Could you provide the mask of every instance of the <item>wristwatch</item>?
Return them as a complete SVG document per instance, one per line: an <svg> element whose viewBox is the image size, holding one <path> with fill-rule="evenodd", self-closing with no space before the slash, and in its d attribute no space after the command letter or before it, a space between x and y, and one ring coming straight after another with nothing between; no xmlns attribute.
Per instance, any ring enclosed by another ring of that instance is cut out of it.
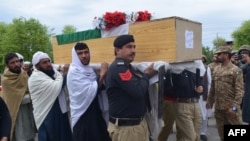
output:
<svg viewBox="0 0 250 141"><path fill-rule="evenodd" d="M237 107L236 106L232 106L232 111L237 111Z"/></svg>

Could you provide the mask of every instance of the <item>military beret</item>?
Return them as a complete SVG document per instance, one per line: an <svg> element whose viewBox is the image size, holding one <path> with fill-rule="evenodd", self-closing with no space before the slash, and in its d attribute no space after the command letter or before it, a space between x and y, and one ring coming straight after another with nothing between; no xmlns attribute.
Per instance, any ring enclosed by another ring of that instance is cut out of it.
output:
<svg viewBox="0 0 250 141"><path fill-rule="evenodd" d="M238 52L238 50L233 50L232 49L231 54L237 54Z"/></svg>
<svg viewBox="0 0 250 141"><path fill-rule="evenodd" d="M250 46L248 45L242 45L239 49L239 53L244 50L250 51Z"/></svg>
<svg viewBox="0 0 250 141"><path fill-rule="evenodd" d="M207 61L207 57L204 55L202 55L202 59L203 58L206 63Z"/></svg>
<svg viewBox="0 0 250 141"><path fill-rule="evenodd" d="M128 43L130 42L134 42L134 38L133 35L125 34L127 35L121 35L117 37L114 41L113 46L119 48L123 48L121 47Z"/></svg>
<svg viewBox="0 0 250 141"><path fill-rule="evenodd" d="M215 54L222 53L222 52L231 53L232 49L232 46L231 46L223 45L225 46L221 46L216 50Z"/></svg>

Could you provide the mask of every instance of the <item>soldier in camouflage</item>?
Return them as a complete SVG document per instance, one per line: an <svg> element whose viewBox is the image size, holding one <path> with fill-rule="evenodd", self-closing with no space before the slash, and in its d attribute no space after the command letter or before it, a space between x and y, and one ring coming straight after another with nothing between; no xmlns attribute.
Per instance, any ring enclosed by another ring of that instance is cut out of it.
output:
<svg viewBox="0 0 250 141"><path fill-rule="evenodd" d="M220 63L217 58L217 54L213 54L212 61L212 63L208 64L209 69L210 67L211 73L212 75L213 73L214 68L220 64Z"/></svg>
<svg viewBox="0 0 250 141"><path fill-rule="evenodd" d="M243 77L241 69L231 63L230 58L231 47L229 46L222 46L214 53L218 55L217 56L218 62L219 60L221 64L215 67L213 73L212 78L212 82L210 92L208 98L207 105L206 103L207 108L211 108L215 103L215 117L219 135L222 141L224 140L224 125L235 125L240 124L242 123L241 116L241 110L240 105L242 100L243 94Z"/></svg>
<svg viewBox="0 0 250 141"><path fill-rule="evenodd" d="M237 50L233 50L231 53L231 58L230 59L232 63L242 69L245 65L245 62L241 61L242 56L241 56L239 51Z"/></svg>

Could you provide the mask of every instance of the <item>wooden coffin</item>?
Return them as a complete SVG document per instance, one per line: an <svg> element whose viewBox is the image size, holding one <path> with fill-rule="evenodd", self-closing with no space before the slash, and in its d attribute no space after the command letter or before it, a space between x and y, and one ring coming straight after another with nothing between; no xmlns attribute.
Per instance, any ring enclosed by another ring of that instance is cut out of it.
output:
<svg viewBox="0 0 250 141"><path fill-rule="evenodd" d="M159 19L150 21L140 22L129 25L129 34L134 35L136 46L136 56L134 62L162 61L170 62L180 62L191 61L196 59L200 59L202 55L202 30L201 23L193 21L179 17L169 17L167 18ZM114 37L101 38L84 40L83 42L87 43L90 49L91 53L91 63L110 62L114 61L114 51L113 42L116 36L112 36ZM71 63L71 54L72 48L76 42L69 43L58 45L56 37L52 37L54 63L58 64Z"/></svg>

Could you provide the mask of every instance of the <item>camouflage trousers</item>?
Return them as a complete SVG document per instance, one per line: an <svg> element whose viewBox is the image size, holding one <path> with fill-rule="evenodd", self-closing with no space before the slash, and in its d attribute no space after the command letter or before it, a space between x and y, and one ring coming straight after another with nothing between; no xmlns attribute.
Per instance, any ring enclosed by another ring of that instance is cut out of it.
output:
<svg viewBox="0 0 250 141"><path fill-rule="evenodd" d="M223 110L215 109L215 115L216 123L219 135L222 141L224 141L224 125L238 125L242 124L241 111L239 107L238 109L234 117L233 117L228 114L228 110Z"/></svg>

